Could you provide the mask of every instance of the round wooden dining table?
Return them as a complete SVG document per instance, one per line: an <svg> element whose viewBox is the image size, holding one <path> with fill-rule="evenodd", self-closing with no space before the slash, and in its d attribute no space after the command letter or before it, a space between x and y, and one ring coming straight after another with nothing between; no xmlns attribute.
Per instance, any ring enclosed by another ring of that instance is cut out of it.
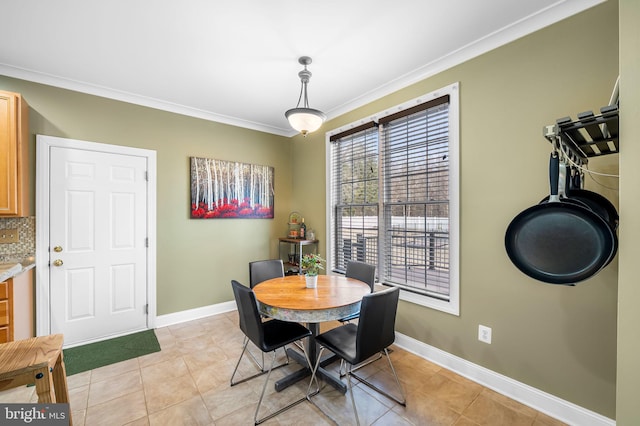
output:
<svg viewBox="0 0 640 426"><path fill-rule="evenodd" d="M318 275L317 288L307 288L304 275L293 275L268 280L256 285L253 290L258 302L260 312L266 316L285 321L305 323L312 333L307 346L310 359L312 363L316 361L317 353L315 338L318 334L320 322L337 320L359 312L363 296L371 292L369 285L356 279L333 275ZM311 368L299 352L289 348L287 354L301 364L304 368L289 375L276 382L275 389L279 391L311 374ZM334 361L336 357L329 357L322 360L318 369L317 374L342 392L346 393L346 385L339 379L322 368Z"/></svg>

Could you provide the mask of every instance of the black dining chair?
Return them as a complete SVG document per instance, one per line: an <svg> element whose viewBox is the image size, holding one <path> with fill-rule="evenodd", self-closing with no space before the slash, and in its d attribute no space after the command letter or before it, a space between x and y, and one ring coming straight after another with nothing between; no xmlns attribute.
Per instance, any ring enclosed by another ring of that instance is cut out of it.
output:
<svg viewBox="0 0 640 426"><path fill-rule="evenodd" d="M388 353L388 348L395 340L395 321L399 296L399 288L395 287L365 295L362 300L358 324L350 323L335 328L316 336L316 341L321 347L312 374L312 378L308 390L308 397L311 402L311 384L315 378L316 372L321 359L323 350L328 349L348 364L347 375L347 386L357 423L359 426L359 419L354 397L351 381L352 377L401 405L406 407L406 399L401 385ZM356 375L353 367L366 361L373 356L381 352L386 356L400 394L400 398L393 396L361 377Z"/></svg>
<svg viewBox="0 0 640 426"><path fill-rule="evenodd" d="M253 261L249 263L249 272L250 288L254 288L258 284L269 279L281 277L284 277L284 272L283 261L280 259L269 259L265 260Z"/></svg>
<svg viewBox="0 0 640 426"><path fill-rule="evenodd" d="M370 286L371 292L374 292L375 280L375 265L370 264L360 261L351 260L347 263L345 275L348 278L353 278L364 282ZM359 318L359 312L356 312L348 316L337 320L343 324ZM341 360L339 372L341 378L346 374L344 370L344 360ZM370 362L376 361L381 357L381 353L377 358L370 360Z"/></svg>
<svg viewBox="0 0 640 426"><path fill-rule="evenodd" d="M353 278L366 283L370 286L371 292L374 292L375 280L375 265L369 264L364 262L351 260L347 263L345 275L348 278ZM346 317L339 319L340 322L344 323L358 318L360 313L355 313Z"/></svg>
<svg viewBox="0 0 640 426"><path fill-rule="evenodd" d="M257 425L306 400L311 388L311 382L306 395L271 414L259 419L259 412L270 376L275 364L276 350L288 344L307 338L312 335L311 331L302 325L294 322L287 322L274 319L262 322L253 290L232 279L231 283L239 315L239 327L248 339L244 345L242 352L235 367L230 380L230 385L234 386L267 373L267 376L254 415L254 423ZM273 352L271 363L267 371L262 371L256 374L234 382L234 378L247 347L249 340L264 353ZM307 362L311 364L303 345L301 345ZM314 393L319 393L319 385L316 378L317 389Z"/></svg>
<svg viewBox="0 0 640 426"><path fill-rule="evenodd" d="M266 260L261 260L249 262L249 274L250 288L254 288L258 284L264 281L274 278L284 277L284 272L283 261L280 259L268 259ZM258 361L250 351L247 351L249 355L259 368L264 371L264 353L262 353L262 362ZM287 354L287 364L289 362ZM285 356L286 354L286 348L285 350Z"/></svg>

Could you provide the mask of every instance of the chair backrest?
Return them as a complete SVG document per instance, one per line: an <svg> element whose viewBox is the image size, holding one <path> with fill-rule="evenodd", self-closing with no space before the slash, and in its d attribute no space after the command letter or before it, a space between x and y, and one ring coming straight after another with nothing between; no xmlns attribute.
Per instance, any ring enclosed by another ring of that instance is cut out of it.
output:
<svg viewBox="0 0 640 426"><path fill-rule="evenodd" d="M239 325L244 334L259 348L263 348L264 336L264 332L260 315L257 306L257 302L253 290L234 280L231 281L239 316Z"/></svg>
<svg viewBox="0 0 640 426"><path fill-rule="evenodd" d="M256 285L262 282L273 278L284 277L284 272L283 261L280 259L271 259L269 260L263 260L250 262L249 265L250 287L252 288Z"/></svg>
<svg viewBox="0 0 640 426"><path fill-rule="evenodd" d="M375 283L375 265L368 264L360 261L351 260L347 263L345 277L357 279L366 283L370 286L372 292L373 292Z"/></svg>
<svg viewBox="0 0 640 426"><path fill-rule="evenodd" d="M358 325L356 341L356 353L357 363L363 361L390 346L395 340L395 322L400 289L396 286L385 290L365 295L362 300Z"/></svg>

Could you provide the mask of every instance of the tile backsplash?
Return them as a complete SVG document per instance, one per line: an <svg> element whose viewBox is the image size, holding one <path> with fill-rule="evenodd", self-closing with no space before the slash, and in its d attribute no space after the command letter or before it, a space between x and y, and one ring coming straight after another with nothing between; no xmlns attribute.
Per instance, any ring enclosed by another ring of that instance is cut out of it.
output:
<svg viewBox="0 0 640 426"><path fill-rule="evenodd" d="M19 217L17 218L0 218L0 233L4 229L18 229L19 242L13 243L8 243L0 244L0 261L5 261L15 259L20 259L35 256L35 217Z"/></svg>

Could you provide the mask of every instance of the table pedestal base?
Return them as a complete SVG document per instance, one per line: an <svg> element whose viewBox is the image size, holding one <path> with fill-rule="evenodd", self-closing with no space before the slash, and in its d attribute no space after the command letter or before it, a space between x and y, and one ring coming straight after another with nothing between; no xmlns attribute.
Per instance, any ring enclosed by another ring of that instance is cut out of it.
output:
<svg viewBox="0 0 640 426"><path fill-rule="evenodd" d="M316 376L326 381L343 394L345 394L347 389L346 385L338 378L323 368L339 359L334 355L331 355L321 360ZM311 376L311 368L305 367L281 379L275 383L275 390L279 392L289 386L303 379ZM294 360L303 366L307 364L305 357L300 353L290 348L287 348L287 355Z"/></svg>

